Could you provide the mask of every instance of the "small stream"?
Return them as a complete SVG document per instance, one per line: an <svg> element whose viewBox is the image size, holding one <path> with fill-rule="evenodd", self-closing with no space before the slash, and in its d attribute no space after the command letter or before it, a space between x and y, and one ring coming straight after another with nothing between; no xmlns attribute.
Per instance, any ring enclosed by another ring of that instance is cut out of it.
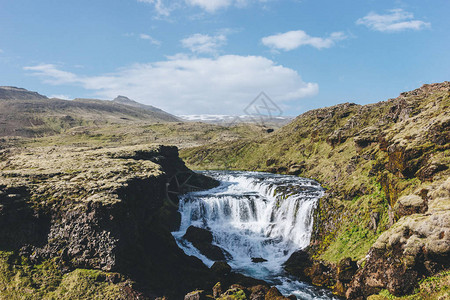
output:
<svg viewBox="0 0 450 300"><path fill-rule="evenodd" d="M294 252L307 246L310 241L313 222L313 212L319 198L325 193L318 183L313 180L293 176L256 172L220 171L206 171L202 174L215 178L221 182L220 186L210 190L185 194L180 199L179 210L182 216L180 231L172 232L179 246L189 255L193 255L201 259L206 265L211 266L214 262L205 257L194 247L182 237L190 225L208 229L213 233L213 243L226 251L229 257L227 262L234 270L255 278L262 279L275 286L285 295L294 294L299 299L338 299L327 290L315 287L287 276L283 270L282 265L290 256ZM267 261L259 263L252 262L252 258L261 258Z"/></svg>

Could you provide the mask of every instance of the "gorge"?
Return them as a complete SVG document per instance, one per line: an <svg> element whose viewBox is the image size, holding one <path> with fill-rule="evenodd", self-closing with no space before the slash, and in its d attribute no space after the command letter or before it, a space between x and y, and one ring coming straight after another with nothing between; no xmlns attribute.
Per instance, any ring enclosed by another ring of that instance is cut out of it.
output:
<svg viewBox="0 0 450 300"><path fill-rule="evenodd" d="M225 258L234 271L241 272L246 275L261 279L277 287L285 295L295 295L300 299L332 299L331 295L300 282L288 278L284 272L282 266L294 251L304 248L309 245L312 228L313 211L319 198L323 195L323 190L315 181L288 175L277 175L268 173L223 171L219 172L210 171L201 173L221 182L220 186L210 190L189 193L181 197L179 210L182 216L180 230L173 233L182 249L188 254L201 258L204 263L211 266L216 258L206 248L198 247L206 251L205 256L194 246L183 239L190 225L210 230L213 236L213 244L221 250Z"/></svg>
<svg viewBox="0 0 450 300"><path fill-rule="evenodd" d="M0 141L0 299L63 299L94 298L99 294L105 299L253 299L319 298L346 297L350 299L439 299L448 294L450 240L450 178L449 132L450 82L425 85L387 101L364 106L348 103L306 112L276 131L263 126L240 124L230 127L209 124L134 120L130 122L118 116L130 113L122 104L102 103L104 114L113 111L102 123L83 122L84 109L80 114L75 110L58 111L56 116L47 104L54 100L39 99L39 105L48 107L32 118L42 120L42 126L20 130L27 122L13 122ZM5 120L14 121L9 114L4 114ZM10 136L8 132L18 132L18 136ZM179 148L160 144L177 144Z"/></svg>

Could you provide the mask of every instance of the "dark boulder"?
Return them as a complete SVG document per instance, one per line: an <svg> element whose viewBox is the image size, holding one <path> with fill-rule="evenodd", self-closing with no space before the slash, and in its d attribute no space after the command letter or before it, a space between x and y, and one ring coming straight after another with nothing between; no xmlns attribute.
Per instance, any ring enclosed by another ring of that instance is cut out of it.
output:
<svg viewBox="0 0 450 300"><path fill-rule="evenodd" d="M212 244L213 239L213 235L209 230L192 226L190 226L187 230L185 235L182 237L190 242L204 255L208 258L214 261L221 261L226 259L225 252L221 248L217 246Z"/></svg>
<svg viewBox="0 0 450 300"><path fill-rule="evenodd" d="M336 278L340 281L344 283L347 283L351 281L353 277L357 270L357 265L355 261L354 261L350 258L344 258L337 264L336 271Z"/></svg>
<svg viewBox="0 0 450 300"><path fill-rule="evenodd" d="M211 270L216 274L220 276L226 276L230 274L232 269L230 265L229 265L224 261L220 261L216 262L211 266Z"/></svg>
<svg viewBox="0 0 450 300"><path fill-rule="evenodd" d="M183 238L187 240L193 244L196 243L212 243L213 239L213 235L212 234L209 230L193 226L189 226Z"/></svg>
<svg viewBox="0 0 450 300"><path fill-rule="evenodd" d="M284 263L284 269L290 274L297 277L300 281L304 281L311 282L310 277L304 271L312 266L312 262L308 253L304 250L300 250L293 253L288 260Z"/></svg>
<svg viewBox="0 0 450 300"><path fill-rule="evenodd" d="M324 287L329 287L333 285L334 285L334 275L331 268L321 262L317 262L315 261L310 268L305 269L305 273L309 278L312 283L313 284L317 286Z"/></svg>

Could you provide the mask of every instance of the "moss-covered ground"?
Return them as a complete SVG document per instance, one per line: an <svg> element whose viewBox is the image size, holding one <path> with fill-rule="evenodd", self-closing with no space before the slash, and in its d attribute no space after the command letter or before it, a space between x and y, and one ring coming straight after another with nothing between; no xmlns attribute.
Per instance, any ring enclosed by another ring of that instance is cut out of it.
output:
<svg viewBox="0 0 450 300"><path fill-rule="evenodd" d="M0 251L0 299L10 300L37 299L120 299L127 299L126 286L123 280L119 274L102 272L97 270L77 269L65 274L58 268L58 263L54 260L46 260L37 264L33 264L27 259L12 252ZM114 277L116 280L109 280Z"/></svg>
<svg viewBox="0 0 450 300"><path fill-rule="evenodd" d="M450 299L450 271L445 271L436 275L422 280L419 285L415 290L413 294L401 297L397 297L391 294L386 290L381 291L378 295L369 296L368 300L446 300Z"/></svg>

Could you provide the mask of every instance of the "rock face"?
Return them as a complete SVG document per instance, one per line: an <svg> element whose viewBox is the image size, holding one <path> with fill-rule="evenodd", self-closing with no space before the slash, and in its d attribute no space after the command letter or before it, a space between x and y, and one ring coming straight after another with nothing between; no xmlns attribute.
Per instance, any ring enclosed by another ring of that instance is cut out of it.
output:
<svg viewBox="0 0 450 300"><path fill-rule="evenodd" d="M0 251L16 251L34 263L47 259L56 259L62 269L68 271L78 268L97 269L118 272L127 276L136 282L136 287L147 295L168 293L172 296L181 295L192 288L215 284L214 274L196 258L186 256L178 247L170 232L172 216L177 215L177 208L168 195L168 189L176 189L168 183L170 178L175 175L185 180L190 177L190 186L211 187L215 185L215 181L191 172L178 157L177 148L160 146L156 148L130 147L112 149L44 148L18 151L18 153L6 155L0 162ZM180 193L184 187L178 187Z"/></svg>
<svg viewBox="0 0 450 300"><path fill-rule="evenodd" d="M364 267L358 270L351 283L351 287L345 295L349 298L362 298L378 292L385 287L393 294L399 296L412 292L421 278L435 274L440 271L450 268L450 179L434 188L429 196L429 207L426 214L413 214L404 216L388 230L383 233L377 240L370 251ZM403 201L409 203L421 203L418 199L412 197Z"/></svg>
<svg viewBox="0 0 450 300"><path fill-rule="evenodd" d="M326 287L332 289L334 294L341 296L345 296L345 294L353 277L357 270L357 266L356 262L349 258L345 258L336 264L322 261L316 261L310 256L311 248L307 248L293 253L286 263L284 265L284 269L290 274L302 281L311 283L317 286Z"/></svg>
<svg viewBox="0 0 450 300"><path fill-rule="evenodd" d="M212 244L213 240L213 234L208 230L200 228L194 226L190 226L183 237L190 242L204 255L208 258L214 261L222 261L226 259L224 252L224 250L219 247Z"/></svg>

